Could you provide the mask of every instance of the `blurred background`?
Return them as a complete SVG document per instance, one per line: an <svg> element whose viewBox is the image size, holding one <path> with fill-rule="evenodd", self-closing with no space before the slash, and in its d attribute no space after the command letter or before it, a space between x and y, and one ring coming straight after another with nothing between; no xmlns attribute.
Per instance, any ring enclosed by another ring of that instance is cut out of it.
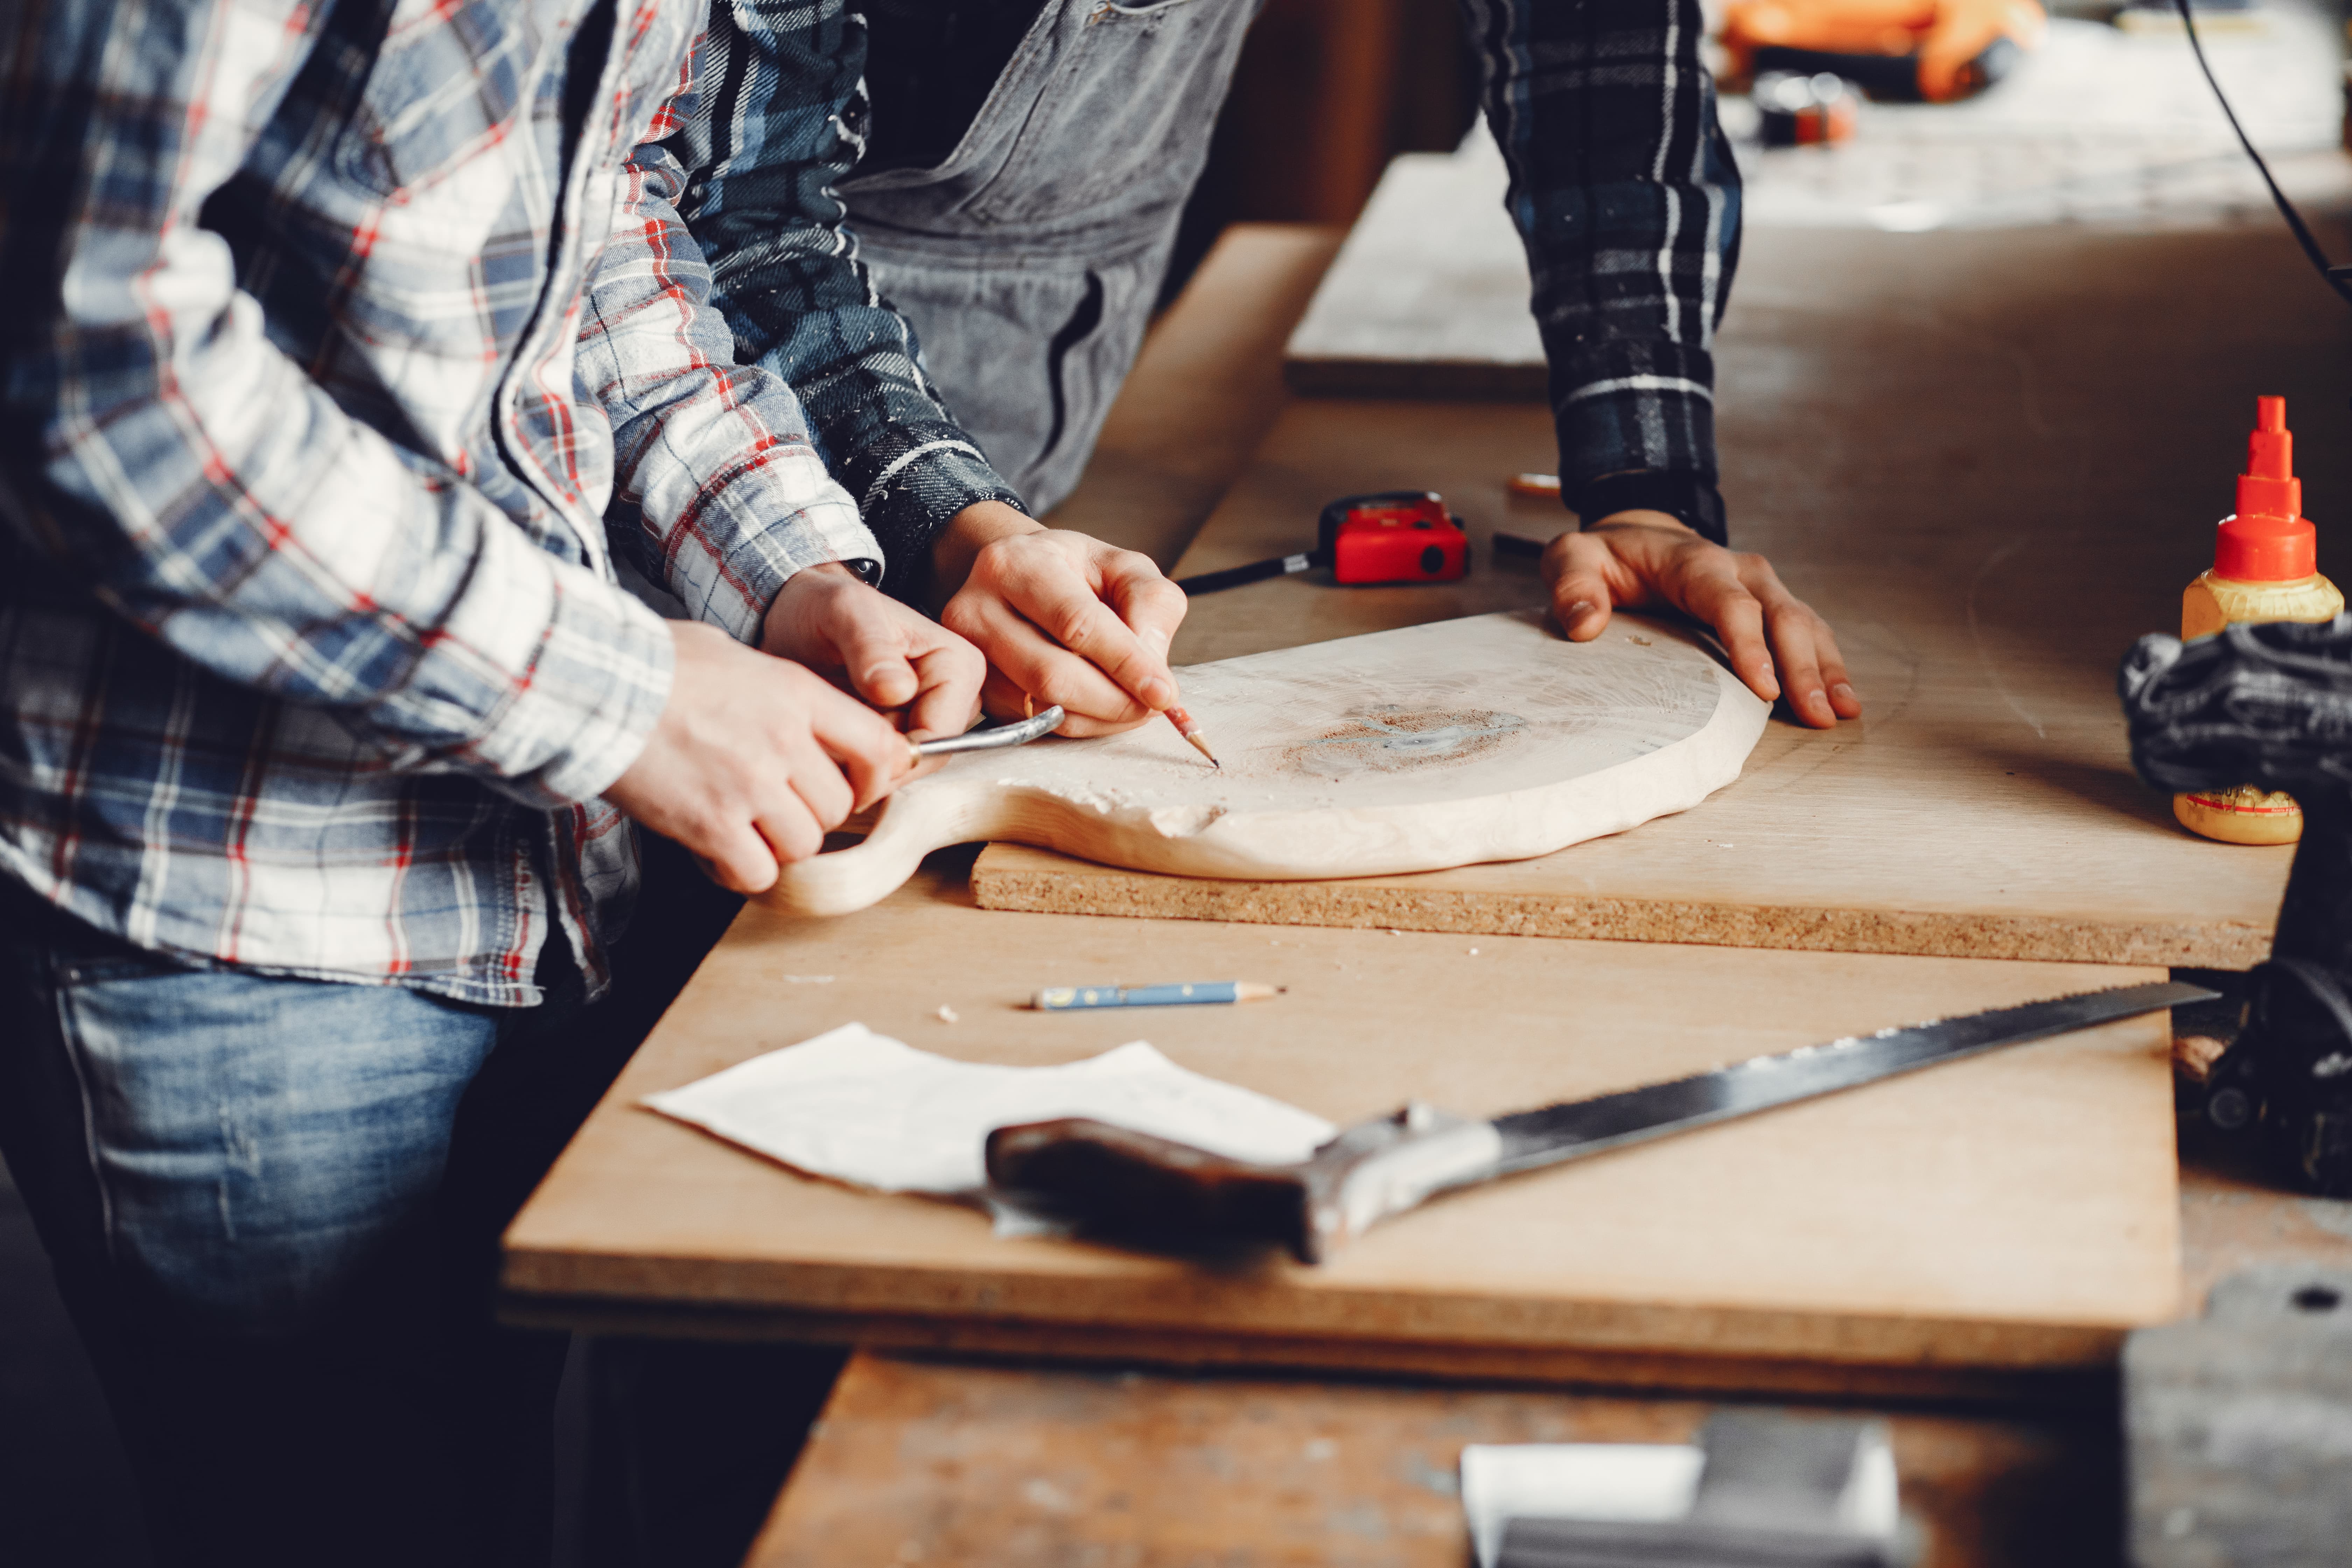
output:
<svg viewBox="0 0 2352 1568"><path fill-rule="evenodd" d="M2055 0L2048 9L2008 0L1709 0L1710 62L1726 83L1720 117L1740 157L1752 226L1849 226L1895 231L2072 223L2276 222L2260 178L2238 148L2191 56L2171 1ZM1269 0L1253 31L1219 125L1210 165L1188 211L1168 298L1225 226L1237 220L1350 224L1395 153L1454 150L1477 117L1477 64L1465 41L1458 0ZM2325 206L2352 197L2352 160L2346 157L2345 22L2342 8L2315 0L2200 0L2194 13L2210 60L2242 121L2293 197ZM1767 124L1738 53L1719 42L1728 25L1739 33L1828 31L1852 62L1810 60L1878 81L1847 81L1839 141L1769 145L1790 128ZM1990 52L1993 80L1957 83L1950 101L1903 101L1900 77L1852 47L1858 40L1892 63L1953 36L1963 64Z"/></svg>

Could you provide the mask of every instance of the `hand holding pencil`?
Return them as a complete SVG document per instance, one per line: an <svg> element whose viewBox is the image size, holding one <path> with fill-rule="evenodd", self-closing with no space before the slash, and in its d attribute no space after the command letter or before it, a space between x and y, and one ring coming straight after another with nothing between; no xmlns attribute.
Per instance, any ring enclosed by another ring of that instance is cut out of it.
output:
<svg viewBox="0 0 2352 1568"><path fill-rule="evenodd" d="M1186 599L1149 558L1073 531L1045 529L1003 504L987 501L959 513L933 548L935 595L945 595L940 620L980 648L990 667L982 695L987 710L1002 719L1060 705L1069 716L1058 733L1074 737L1114 733L1143 724L1160 712L1181 713L1181 695L1166 654L1186 610ZM1189 717L1177 721L1180 732L1208 756Z"/></svg>

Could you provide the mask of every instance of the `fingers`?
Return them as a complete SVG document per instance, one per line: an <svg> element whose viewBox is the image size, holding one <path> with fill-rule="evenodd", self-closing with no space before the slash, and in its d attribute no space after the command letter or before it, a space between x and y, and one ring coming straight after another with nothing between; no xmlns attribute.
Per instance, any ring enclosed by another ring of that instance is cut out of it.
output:
<svg viewBox="0 0 2352 1568"><path fill-rule="evenodd" d="M1630 513L1625 519L1554 541L1543 558L1556 615L1572 640L1590 640L1607 625L1610 606L1629 606L1662 600L1707 623L1721 641L1736 675L1765 701L1785 700L1798 721L1822 729L1861 715L1862 708L1833 635L1822 617L1788 591L1769 562L1758 554L1730 552L1665 519L1654 526Z"/></svg>
<svg viewBox="0 0 2352 1568"><path fill-rule="evenodd" d="M1178 689L1166 652L1187 607L1184 596L1147 557L1064 531L1038 531L997 541L979 552L966 584L943 611L943 622L978 645L1001 679L991 679L991 709L1004 712L1004 686L1039 705L1060 704L1071 716L1064 733L1091 733L1134 726L1177 700Z"/></svg>
<svg viewBox="0 0 2352 1568"><path fill-rule="evenodd" d="M910 732L925 735L958 734L970 728L979 716L982 688L987 674L986 661L975 647L961 637L943 633L932 647L916 655L912 664L919 681L919 692L906 715L903 726Z"/></svg>
<svg viewBox="0 0 2352 1568"><path fill-rule="evenodd" d="M672 623L676 663L669 699L638 757L604 792L605 798L639 823L676 839L706 862L715 880L740 893L758 893L773 886L782 866L819 853L826 832L884 795L912 769L910 748L890 721L803 666L747 649L714 627ZM967 712L978 685L977 655L966 649L962 671L933 684L959 690ZM942 635L912 663L922 664L953 643Z"/></svg>
<svg viewBox="0 0 2352 1568"><path fill-rule="evenodd" d="M1769 702L1778 700L1782 691L1767 634L1764 606L1741 581L1738 562L1729 552L1719 552L1721 560L1710 560L1685 574L1678 591L1668 595L1681 607L1713 627L1736 674L1760 698Z"/></svg>
<svg viewBox="0 0 2352 1568"><path fill-rule="evenodd" d="M910 656L905 630L884 608L893 603L877 595L843 597L855 610L832 616L830 628L839 664L857 695L876 709L897 710L915 700L923 684Z"/></svg>
<svg viewBox="0 0 2352 1568"><path fill-rule="evenodd" d="M852 794L847 807L821 823L828 830L856 810L861 810L884 797L912 767L914 760L906 739L885 717L809 677L812 690L809 700L810 728L821 754L846 776Z"/></svg>
<svg viewBox="0 0 2352 1568"><path fill-rule="evenodd" d="M1096 545L1089 563L1100 584L1063 558L1031 554L1032 568L1008 580L1012 605L1059 645L1108 675L1123 693L1145 709L1154 712L1176 702L1177 688L1165 657L1168 642L1184 613L1183 596L1146 556ZM1149 616L1141 628L1132 623L1139 607Z"/></svg>
<svg viewBox="0 0 2352 1568"><path fill-rule="evenodd" d="M1007 601L967 588L946 609L947 625L980 647L992 670L1015 692L1030 697L1039 708L1059 704L1076 720L1088 720L1116 727L1129 727L1150 717L1152 710L1139 702L1095 664L1051 640L1043 629L1015 613ZM1108 619L1117 617L1089 594L1094 609ZM1010 710L1019 711L1020 699L1013 697ZM991 677L991 690L1002 690L996 679Z"/></svg>
<svg viewBox="0 0 2352 1568"><path fill-rule="evenodd" d="M1544 554L1543 568L1549 584L1553 614L1566 636L1574 641L1588 641L1601 634L1610 620L1615 597L1607 573L1612 557L1609 542L1598 535L1571 531L1554 540Z"/></svg>
<svg viewBox="0 0 2352 1568"><path fill-rule="evenodd" d="M1129 688L1139 698L1157 708L1173 704L1177 695L1173 674L1167 663L1167 652L1190 607L1187 596L1147 557L1133 552L1111 552L1101 564L1104 579L1103 597L1132 630L1150 662L1146 677L1168 681L1164 695L1139 688Z"/></svg>
<svg viewBox="0 0 2352 1568"><path fill-rule="evenodd" d="M705 833L672 830L668 834L697 852L712 879L729 890L748 896L761 893L775 884L782 868L766 837L751 820L713 823Z"/></svg>
<svg viewBox="0 0 2352 1568"><path fill-rule="evenodd" d="M1832 630L1818 614L1786 592L1768 565L1762 570L1769 582L1758 584L1765 605L1770 640L1790 710L1803 722L1814 728L1832 728L1839 720L1861 717L1861 702L1850 679Z"/></svg>

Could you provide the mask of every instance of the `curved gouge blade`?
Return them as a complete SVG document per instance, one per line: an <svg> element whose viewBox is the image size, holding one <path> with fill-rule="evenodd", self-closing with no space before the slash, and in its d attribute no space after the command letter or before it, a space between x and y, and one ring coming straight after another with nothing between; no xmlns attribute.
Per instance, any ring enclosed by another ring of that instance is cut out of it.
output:
<svg viewBox="0 0 2352 1568"><path fill-rule="evenodd" d="M1029 718L996 726L979 728L953 736L937 738L918 742L914 749L918 755L924 757L1019 746L1050 734L1065 721L1065 710L1056 704Z"/></svg>

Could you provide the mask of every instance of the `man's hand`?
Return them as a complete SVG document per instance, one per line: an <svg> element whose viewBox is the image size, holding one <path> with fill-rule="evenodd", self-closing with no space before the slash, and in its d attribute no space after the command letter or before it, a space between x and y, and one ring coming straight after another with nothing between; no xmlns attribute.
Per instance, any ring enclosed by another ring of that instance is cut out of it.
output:
<svg viewBox="0 0 2352 1568"><path fill-rule="evenodd" d="M746 647L715 627L674 620L675 671L670 697L642 753L604 794L607 800L642 825L677 841L703 859L715 879L734 891L751 895L773 886L782 866L818 853L825 832L884 795L912 768L911 747L886 719L805 668Z"/></svg>
<svg viewBox="0 0 2352 1568"><path fill-rule="evenodd" d="M1000 502L982 502L957 514L934 545L934 579L945 599L940 621L979 647L990 666L983 698L990 710L1004 717L1058 703L1069 716L1059 733L1095 736L1132 728L1175 703L1179 693L1165 656L1187 607L1185 598L1149 558L1069 531L1049 530Z"/></svg>
<svg viewBox="0 0 2352 1568"><path fill-rule="evenodd" d="M1805 724L1824 729L1863 711L1832 633L1820 616L1789 593L1765 558L1718 547L1664 512L1631 510L1612 515L1588 530L1561 535L1547 549L1542 563L1556 617L1571 640L1588 641L1606 627L1612 607L1674 606L1708 624L1724 644L1734 670L1759 697L1771 701L1786 692L1791 711Z"/></svg>
<svg viewBox="0 0 2352 1568"><path fill-rule="evenodd" d="M978 649L957 635L863 583L844 565L831 563L796 573L772 604L762 626L763 652L799 663L845 685L876 709L903 713L904 727L912 734L960 734L976 721L986 664Z"/></svg>

